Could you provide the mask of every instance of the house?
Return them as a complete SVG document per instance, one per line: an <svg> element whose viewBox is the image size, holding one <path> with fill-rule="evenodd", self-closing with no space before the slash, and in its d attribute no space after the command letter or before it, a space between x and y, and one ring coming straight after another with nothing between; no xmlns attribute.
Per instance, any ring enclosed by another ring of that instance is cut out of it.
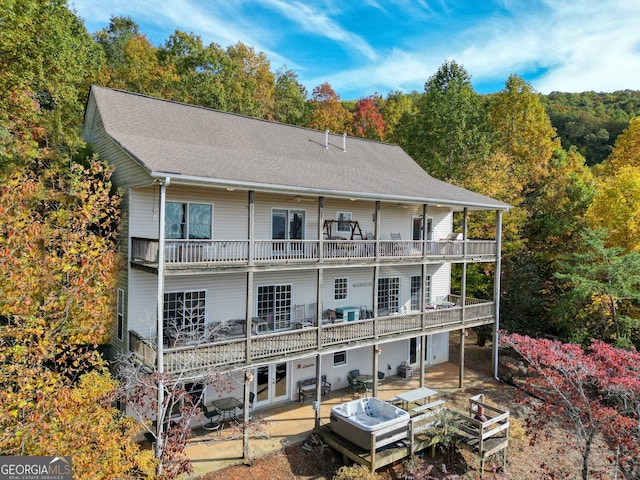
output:
<svg viewBox="0 0 640 480"><path fill-rule="evenodd" d="M430 177L398 146L307 129L101 87L92 86L86 108L83 134L104 160L116 166L113 181L123 194L122 252L128 261L119 281L111 349L134 352L142 367L185 374L195 386L205 371L213 369L226 371L236 380L235 396L242 398L247 392L255 394L254 409L299 398L298 381L325 375L334 390L348 386L347 373L355 368L365 373L406 374L448 359L449 331L497 323L499 285L493 299L468 298L464 278L460 295L450 295L452 264L460 263L465 277L466 265L475 261L500 265L501 216L509 205ZM478 211L495 212L495 238L480 240L467 239L468 217ZM205 389L205 405L219 396L214 390ZM462 219L461 231L453 232L454 212ZM322 401L318 385L316 400Z"/></svg>

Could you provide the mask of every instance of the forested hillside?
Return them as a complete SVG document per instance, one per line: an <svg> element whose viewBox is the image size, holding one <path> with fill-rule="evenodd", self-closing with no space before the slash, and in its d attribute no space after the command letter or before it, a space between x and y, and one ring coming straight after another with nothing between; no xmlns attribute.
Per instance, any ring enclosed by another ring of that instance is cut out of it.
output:
<svg viewBox="0 0 640 480"><path fill-rule="evenodd" d="M640 91L625 90L609 93L585 92L581 93L566 93L556 92L540 96L553 125L556 129L561 140L562 146L566 151L573 145L585 158L588 165L595 165L605 160L611 152L618 136L628 126L630 119L640 115Z"/></svg>
<svg viewBox="0 0 640 480"><path fill-rule="evenodd" d="M111 188L109 168L91 155L80 136L83 109L91 83L262 118L400 144L430 175L509 203L513 208L504 216L501 324L507 330L543 336L552 335L587 346L594 337L621 348L640 346L640 117L640 92L538 94L517 74L507 78L502 91L486 96L475 93L469 73L457 62L446 62L425 81L424 91L375 94L359 99L340 99L329 83L319 84L309 93L292 70L275 68L265 54L241 42L229 46L205 45L198 35L177 31L158 46L152 44L131 18L113 18L108 28L90 34L64 1L25 0L4 5L0 13L0 326L0 454L40 455L73 453L77 478L89 478L94 471L109 472L111 479L153 469L152 459L131 440L137 427L111 407L117 389L98 346L108 343L114 302L114 281L118 266L116 251L120 201ZM478 263L469 267L466 274L483 280L468 283L483 286L467 295L491 299L495 272ZM493 238L494 217L471 214L470 238Z"/></svg>

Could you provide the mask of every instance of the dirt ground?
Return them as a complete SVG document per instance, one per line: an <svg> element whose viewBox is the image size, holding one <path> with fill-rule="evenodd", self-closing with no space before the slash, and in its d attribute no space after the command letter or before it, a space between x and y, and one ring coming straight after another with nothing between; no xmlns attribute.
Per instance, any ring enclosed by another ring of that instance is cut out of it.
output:
<svg viewBox="0 0 640 480"><path fill-rule="evenodd" d="M447 405L464 411L467 407L468 398L478 393L484 393L489 402L511 412L509 436L506 465L502 465L502 454L488 461L483 472L479 472L479 464L473 455L464 451L457 452L453 455L439 452L432 458L425 454L423 459L434 466L431 478L444 478L444 474L436 473L444 463L451 474L455 473L465 480L491 479L528 480L580 479L581 457L575 448L568 441L572 434L559 427L548 429L534 445L524 431L524 420L527 414L527 407L514 402L515 387L502 382L493 381L446 396ZM342 457L327 446L320 443L314 437L310 437L301 444L284 448L276 454L255 460L252 465L238 465L202 476L198 480L332 480L336 472L343 464ZM470 366L491 365L491 346L479 347L475 345L475 338L471 335L465 342L465 365ZM592 478L614 479L614 467L606 460L610 452L603 448L598 448L592 456L592 467L602 473ZM401 480L405 478L405 470L402 462L377 471L383 480ZM458 357L457 347L458 336L451 334L450 360L456 361ZM496 476L493 472L498 472L502 476Z"/></svg>

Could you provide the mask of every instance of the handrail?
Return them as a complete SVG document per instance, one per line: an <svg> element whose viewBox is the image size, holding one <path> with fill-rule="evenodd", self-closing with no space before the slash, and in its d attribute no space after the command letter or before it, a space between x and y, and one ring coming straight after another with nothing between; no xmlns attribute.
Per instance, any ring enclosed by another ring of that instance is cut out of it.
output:
<svg viewBox="0 0 640 480"><path fill-rule="evenodd" d="M249 264L250 256L254 263L284 263L293 261L310 262L359 259L363 260L409 258L421 259L426 258L476 258L495 257L497 253L497 242L492 240L443 241L423 240L322 240L322 252L319 240L255 240L250 244L249 240L181 240L167 239L165 247L165 261L167 265L188 264L220 265L225 264ZM158 263L158 240L132 236L131 258L134 263ZM249 248L253 249L251 257ZM466 250L462 247L466 243Z"/></svg>
<svg viewBox="0 0 640 480"><path fill-rule="evenodd" d="M251 335L249 357L247 357L246 346L247 339L243 336L231 337L222 337L215 341L199 344L164 347L165 370L171 372L212 368L230 368L236 365L247 365L257 361L294 356L329 348L333 349L351 343L377 341L411 335L421 335L428 334L443 328L462 328L495 321L495 304L491 302L472 303L474 299L467 299L469 304L465 308L458 306L421 312L414 312L339 323L324 324L319 327L286 330ZM152 340L145 339L134 331L130 331L130 350L135 352L137 360L153 369L155 363L156 348Z"/></svg>

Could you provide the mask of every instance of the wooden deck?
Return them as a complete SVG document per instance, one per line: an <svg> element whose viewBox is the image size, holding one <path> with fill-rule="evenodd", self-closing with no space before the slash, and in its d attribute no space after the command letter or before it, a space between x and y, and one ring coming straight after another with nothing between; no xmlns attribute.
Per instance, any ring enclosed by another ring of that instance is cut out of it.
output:
<svg viewBox="0 0 640 480"><path fill-rule="evenodd" d="M441 415L446 411L454 421L453 427L456 433L456 445L469 449L477 455L480 463L480 471L484 470L485 461L494 454L502 452L506 462L506 449L508 445L509 411L503 410L485 403L484 394L469 398L469 415L446 407L442 401L437 401L418 409L424 412L412 417L407 427L400 430L396 427L391 427L371 433L371 448L364 449L332 431L329 425L325 425L316 430L323 438L324 442L342 455L345 463L354 462L369 468L372 472L406 458L430 447L435 448L437 435L430 434L430 430L438 427L441 423ZM475 417L479 405L484 408L486 418L483 422ZM386 439L381 443L377 441L377 437Z"/></svg>
<svg viewBox="0 0 640 480"><path fill-rule="evenodd" d="M337 350L356 348L464 328L470 328L495 322L495 302L467 298L465 307L459 305L449 308L378 317L332 324L323 324L309 328L286 330L238 336L222 336L219 340L195 342L191 345L164 347L164 366L166 372L192 372L195 376L199 372L214 368L221 370L236 370L267 361L295 360L323 353L330 353ZM146 338L131 329L129 346L139 363L148 368L153 369L157 358L154 338ZM459 302L460 298L451 294L448 299Z"/></svg>

